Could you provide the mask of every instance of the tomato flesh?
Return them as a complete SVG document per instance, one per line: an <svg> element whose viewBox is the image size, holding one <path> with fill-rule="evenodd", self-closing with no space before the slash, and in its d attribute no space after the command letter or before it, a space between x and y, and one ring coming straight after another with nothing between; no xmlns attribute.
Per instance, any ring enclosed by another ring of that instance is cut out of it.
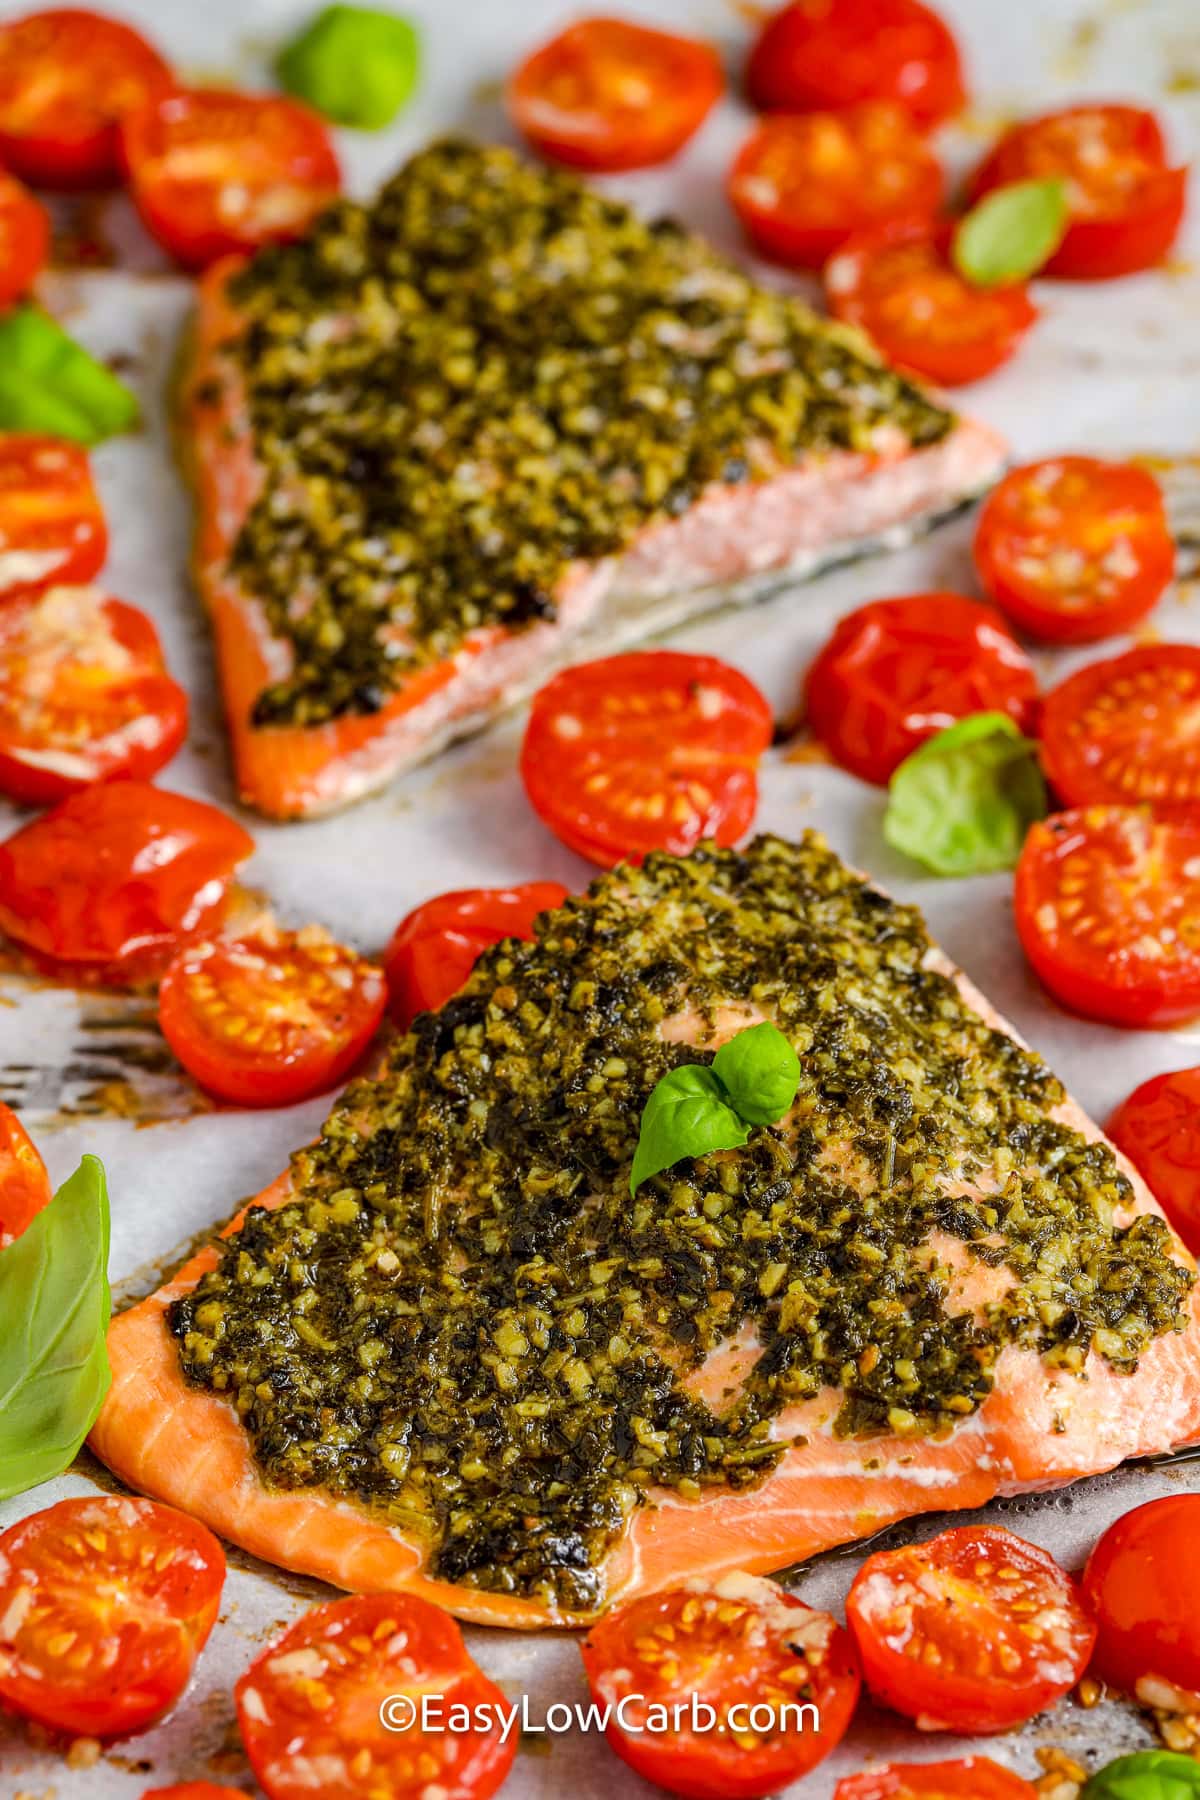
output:
<svg viewBox="0 0 1200 1800"><path fill-rule="evenodd" d="M278 95L259 96L215 89L201 89L170 95L128 117L122 124L121 143L135 205L150 234L185 268L200 269L226 255L251 252L264 244L290 241L300 236L339 192L341 172L325 123L300 102Z"/></svg>
<svg viewBox="0 0 1200 1800"><path fill-rule="evenodd" d="M998 1527L961 1527L946 1531L927 1543L878 1553L865 1560L847 1599L847 1619L861 1657L865 1679L874 1698L927 1728L981 1734L1003 1731L1030 1719L1062 1697L1082 1674L1095 1641L1095 1627L1085 1611L1075 1583L1047 1552Z"/></svg>
<svg viewBox="0 0 1200 1800"><path fill-rule="evenodd" d="M871 602L843 618L809 669L805 684L805 711L811 729L840 765L868 781L885 785L897 766L925 740L964 717L980 711L1003 711L1024 730L1031 726L1036 700L1036 678L1027 657L993 609L953 593L930 593Z"/></svg>
<svg viewBox="0 0 1200 1800"><path fill-rule="evenodd" d="M1149 803L1161 810L1200 804L1200 647L1173 644L1142 647L1087 666L1058 685L1045 698L1041 726L1043 767L1060 800L1067 806Z"/></svg>
<svg viewBox="0 0 1200 1800"><path fill-rule="evenodd" d="M50 223L46 211L18 180L0 170L0 308L5 308L26 294L47 262L50 246Z"/></svg>
<svg viewBox="0 0 1200 1800"><path fill-rule="evenodd" d="M1151 267L1165 257L1178 234L1186 203L1187 168L1169 168L1161 128L1152 113L1124 105L1083 104L1021 122L1007 132L979 167L970 186L974 199L999 186L1031 179L1061 179L1068 195L1069 223L1062 243L1045 266L1043 274L1074 279L1106 279Z"/></svg>
<svg viewBox="0 0 1200 1800"><path fill-rule="evenodd" d="M120 177L117 131L120 120L133 110L168 93L174 84L170 68L156 50L130 26L86 9L48 9L0 25L0 165L35 186L65 190L115 185Z"/></svg>
<svg viewBox="0 0 1200 1800"><path fill-rule="evenodd" d="M958 47L950 29L936 12L916 0L794 0L769 16L747 62L746 81L749 100L760 111L798 112L843 108L866 101L887 100L902 106L923 128L933 125L960 111L966 98Z"/></svg>
<svg viewBox="0 0 1200 1800"><path fill-rule="evenodd" d="M0 1702L52 1729L110 1740L143 1730L178 1700L216 1620L225 1572L224 1552L208 1528L172 1509L149 1500L103 1497L66 1500L22 1520L0 1535Z"/></svg>
<svg viewBox="0 0 1200 1800"><path fill-rule="evenodd" d="M559 907L568 897L567 889L555 882L532 882L511 888L455 890L435 897L410 912L398 926L383 957L392 1015L404 1031L419 1013L437 1010L462 988L483 951L509 937L532 939L534 921L541 913Z"/></svg>
<svg viewBox="0 0 1200 1800"><path fill-rule="evenodd" d="M876 102L837 112L770 115L761 121L736 157L729 176L729 198L751 242L762 255L787 266L818 268L856 232L875 228L895 220L931 217L943 199L943 174L938 160L901 108Z"/></svg>
<svg viewBox="0 0 1200 1800"><path fill-rule="evenodd" d="M817 1766L845 1735L859 1694L859 1672L848 1634L828 1615L813 1610L773 1582L740 1574L710 1587L700 1582L638 1600L593 1625L580 1650L596 1704L612 1709L605 1734L616 1753L647 1781L690 1800L752 1800L773 1793ZM664 1721L661 1708L675 1709L683 1701L685 1710ZM816 1707L817 1720L798 1709Z"/></svg>
<svg viewBox="0 0 1200 1800"><path fill-rule="evenodd" d="M204 1781L191 1781L145 1791L140 1800L229 1800L231 1796L241 1800L247 1800L244 1790L231 1788Z"/></svg>
<svg viewBox="0 0 1200 1800"><path fill-rule="evenodd" d="M0 1250L20 1236L35 1216L48 1204L52 1194L49 1178L42 1159L17 1116L6 1104L0 1101Z"/></svg>
<svg viewBox="0 0 1200 1800"><path fill-rule="evenodd" d="M33 593L48 584L77 584L89 582L101 569L107 553L107 528L85 452L76 444L33 434L0 433L0 603Z"/></svg>
<svg viewBox="0 0 1200 1800"><path fill-rule="evenodd" d="M617 171L658 164L674 156L695 133L723 91L724 80L719 56L710 45L620 19L591 18L572 25L526 59L513 76L508 93L509 107L517 127L536 150L555 161L591 171Z"/></svg>
<svg viewBox="0 0 1200 1800"><path fill-rule="evenodd" d="M1138 1086L1113 1114L1106 1133L1142 1175L1171 1224L1193 1255L1200 1254L1200 1068L1190 1068L1156 1076Z"/></svg>
<svg viewBox="0 0 1200 1800"><path fill-rule="evenodd" d="M313 1767L320 1767L320 1800L371 1800L384 1793L392 1800L421 1800L432 1791L450 1800L486 1800L503 1784L516 1754L517 1732L502 1743L499 1713L508 1714L510 1702L469 1657L458 1624L442 1610L412 1595L351 1597L314 1607L273 1642L240 1678L235 1691L241 1733L253 1771L270 1800L313 1800ZM452 1725L453 1708L486 1709L489 1724L473 1719L465 1730ZM393 1729L386 1728L379 1714L384 1700L392 1701Z"/></svg>
<svg viewBox="0 0 1200 1800"><path fill-rule="evenodd" d="M521 753L521 775L533 809L562 842L603 867L641 858L656 848L684 855L705 837L730 846L750 827L757 809L757 764L773 738L773 719L765 698L745 676L716 658L675 651L647 651L620 655L569 668L552 679L534 698Z"/></svg>
<svg viewBox="0 0 1200 1800"><path fill-rule="evenodd" d="M159 988L159 1022L164 1035L179 1061L207 1091L222 1099L246 1106L277 1106L296 1102L335 1086L359 1060L380 1024L387 993L382 972L314 926L294 933L263 923L252 936L210 939L186 945L167 968Z"/></svg>
<svg viewBox="0 0 1200 1800"><path fill-rule="evenodd" d="M967 281L954 267L949 254L951 228L912 219L849 238L827 263L824 278L828 302L833 315L866 331L889 362L947 387L982 379L1009 359L1038 315L1023 285L979 288Z"/></svg>
<svg viewBox="0 0 1200 1800"><path fill-rule="evenodd" d="M1200 1696L1200 1567L1196 1555L1197 1534L1200 1530L1200 1494L1177 1494L1143 1504L1116 1521L1102 1537L1089 1558L1083 1578L1083 1593L1098 1622L1099 1633L1092 1668L1097 1677L1151 1705L1170 1705L1173 1697L1162 1691L1164 1684L1189 1696Z"/></svg>
<svg viewBox="0 0 1200 1800"><path fill-rule="evenodd" d="M1024 952L1045 987L1064 1007L1090 1018L1141 1029L1167 1027L1200 1014L1200 817L1155 818L1147 808L1096 806L1062 812L1030 828L1018 865L1015 890L1016 925Z"/></svg>
<svg viewBox="0 0 1200 1800"><path fill-rule="evenodd" d="M843 1779L835 1790L834 1800L1038 1800L1033 1785L987 1758L972 1757L955 1762L920 1764L892 1764Z"/></svg>
<svg viewBox="0 0 1200 1800"><path fill-rule="evenodd" d="M1044 641L1068 644L1090 642L1128 629L1153 608L1173 576L1175 552L1160 486L1148 472L1134 465L1079 455L1048 459L1009 472L993 491L981 511L974 547L976 567L985 590L1019 627Z"/></svg>

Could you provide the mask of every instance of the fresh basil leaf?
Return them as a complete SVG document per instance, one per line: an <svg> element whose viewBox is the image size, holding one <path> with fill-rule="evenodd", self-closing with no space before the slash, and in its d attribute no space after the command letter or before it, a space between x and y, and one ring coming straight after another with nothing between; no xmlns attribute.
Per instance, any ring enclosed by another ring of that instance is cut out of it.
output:
<svg viewBox="0 0 1200 1800"><path fill-rule="evenodd" d="M1083 1789L1079 1800L1196 1800L1200 1795L1200 1764L1188 1756L1165 1751L1151 1750L1121 1757L1091 1777Z"/></svg>
<svg viewBox="0 0 1200 1800"><path fill-rule="evenodd" d="M1028 826L1047 815L1047 793L1034 746L1004 713L975 713L923 743L893 773L882 829L888 844L941 875L960 876L1015 867Z"/></svg>
<svg viewBox="0 0 1200 1800"><path fill-rule="evenodd" d="M74 1458L95 1419L111 1379L105 1338L112 1307L107 1273L110 1221L104 1170L98 1159L85 1155L79 1168L16 1240L0 1253L0 1500L22 1493L62 1472Z"/></svg>
<svg viewBox="0 0 1200 1800"><path fill-rule="evenodd" d="M277 73L285 89L340 125L373 130L389 125L405 104L415 88L419 67L419 37L412 22L388 11L336 3L324 9L297 39L284 49L277 61Z"/></svg>
<svg viewBox="0 0 1200 1800"><path fill-rule="evenodd" d="M31 305L16 308L0 318L0 429L48 433L92 445L110 436L127 431L137 423L139 412L136 397L117 377L66 334L52 318Z"/></svg>
<svg viewBox="0 0 1200 1800"><path fill-rule="evenodd" d="M1067 227L1069 211L1065 186L1060 179L1019 181L996 189L984 197L959 223L952 242L952 258L958 271L977 286L990 287L1024 281L1043 267L1062 242Z"/></svg>
<svg viewBox="0 0 1200 1800"><path fill-rule="evenodd" d="M633 1195L644 1181L686 1157L700 1156L712 1151L745 1145L750 1130L729 1103L720 1080L707 1065L687 1064L671 1071L656 1084L643 1111L640 1135L630 1175L630 1190Z"/></svg>
<svg viewBox="0 0 1200 1800"><path fill-rule="evenodd" d="M773 1023L764 1022L740 1031L717 1050L712 1066L713 1072L724 1086L729 1101L742 1119L755 1124L772 1124L782 1117L794 1100L801 1076L799 1060L790 1042Z"/></svg>

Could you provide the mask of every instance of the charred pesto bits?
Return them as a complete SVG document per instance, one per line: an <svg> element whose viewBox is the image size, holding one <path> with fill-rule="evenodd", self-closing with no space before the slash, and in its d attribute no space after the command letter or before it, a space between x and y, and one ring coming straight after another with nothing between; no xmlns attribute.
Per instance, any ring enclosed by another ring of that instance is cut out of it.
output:
<svg viewBox="0 0 1200 1800"><path fill-rule="evenodd" d="M441 1577L585 1609L602 1596L601 1561L650 1483L687 1495L759 1482L783 1453L771 1430L783 1408L834 1388L841 1434L922 1433L957 1425L985 1401L1003 1347L1019 1343L1076 1372L1091 1352L1128 1371L1154 1336L1180 1327L1190 1283L1157 1216L1115 1224L1131 1192L1111 1153L1053 1117L1064 1092L1039 1058L985 1024L936 966L919 913L876 892L811 835L798 845L764 837L743 852L707 848L617 871L542 919L535 943L510 940L485 953L464 991L398 1042L382 1080L351 1086L316 1142L293 1160L294 1200L274 1213L254 1209L211 1273L168 1313L187 1378L235 1404L266 1481L282 1488L318 1485L371 1504L407 1532L424 1534ZM800 1057L800 1088L783 1122L751 1126L744 1146L678 1162L629 1192L630 1169L646 1098L671 1068L712 1063L715 1039L763 1014L776 1023ZM687 1383L709 1352L745 1328L758 1334L763 1354L740 1386L710 1408ZM1002 1274L995 1302L978 1314L954 1303L950 1260L963 1244Z"/></svg>
<svg viewBox="0 0 1200 1800"><path fill-rule="evenodd" d="M224 382L242 385L265 482L232 553L235 573L263 602L273 631L293 646L294 668L259 696L257 724L305 724L379 709L412 669L454 653L472 631L553 619L567 564L619 551L643 525L681 513L707 485L760 480L809 451L872 447L882 426L921 446L944 436L954 419L912 383L881 365L862 339L765 289L670 220L648 222L568 174L535 166L507 150L445 141L414 157L369 207L340 201L300 244L262 252L232 284L246 325L223 353L224 373L208 396L218 402Z"/></svg>

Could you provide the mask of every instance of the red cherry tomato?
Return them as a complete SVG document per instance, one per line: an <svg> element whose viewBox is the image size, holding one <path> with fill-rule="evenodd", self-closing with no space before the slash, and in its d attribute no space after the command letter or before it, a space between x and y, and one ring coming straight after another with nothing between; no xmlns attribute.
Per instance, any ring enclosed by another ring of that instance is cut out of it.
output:
<svg viewBox="0 0 1200 1800"><path fill-rule="evenodd" d="M1156 1076L1137 1087L1115 1112L1106 1128L1109 1137L1141 1174L1178 1234L1193 1254L1200 1254L1200 1068L1190 1068Z"/></svg>
<svg viewBox="0 0 1200 1800"><path fill-rule="evenodd" d="M233 1796L238 1800L247 1800L244 1790L231 1788L204 1781L192 1781L145 1791L140 1800L229 1800Z"/></svg>
<svg viewBox="0 0 1200 1800"><path fill-rule="evenodd" d="M1134 465L1081 456L1063 456L1011 470L990 494L981 512L974 547L976 566L985 590L1019 627L1046 642L1071 644L1093 641L1128 629L1154 606L1173 575L1175 552L1160 486L1148 472Z"/></svg>
<svg viewBox="0 0 1200 1800"><path fill-rule="evenodd" d="M847 1619L862 1660L864 1677L874 1698L928 1729L947 1729L970 1734L996 1733L1025 1722L1060 1699L1083 1673L1095 1641L1095 1627L1083 1607L1075 1582L1047 1552L1002 1528L969 1526L948 1530L926 1543L873 1554L862 1566L847 1597Z"/></svg>
<svg viewBox="0 0 1200 1800"><path fill-rule="evenodd" d="M1015 892L1016 925L1025 954L1044 985L1063 1006L1087 1017L1141 1029L1170 1026L1200 1013L1200 815L1156 819L1145 807L1093 806L1057 814L1030 829L1018 864Z"/></svg>
<svg viewBox="0 0 1200 1800"><path fill-rule="evenodd" d="M921 126L928 127L960 111L966 100L958 47L951 31L937 13L917 0L794 0L769 16L748 60L746 79L749 98L757 110L791 112L843 108L866 101L887 100L901 105Z"/></svg>
<svg viewBox="0 0 1200 1800"><path fill-rule="evenodd" d="M854 234L898 219L932 217L942 200L943 176L937 158L900 107L877 102L838 112L767 116L739 151L729 175L729 197L751 242L762 255L787 266L818 268Z"/></svg>
<svg viewBox="0 0 1200 1800"><path fill-rule="evenodd" d="M212 927L220 917L233 871L254 849L253 839L236 822L212 806L138 781L120 780L84 788L0 843L0 930L54 969L122 981L142 979L174 951L181 940Z"/></svg>
<svg viewBox="0 0 1200 1800"><path fill-rule="evenodd" d="M532 882L511 888L455 890L432 898L409 913L399 924L385 952L384 965L390 996L390 1011L402 1029L407 1030L418 1013L437 1010L462 988L483 950L509 937L532 939L534 921L538 915L561 905L569 897L566 889L555 882Z"/></svg>
<svg viewBox="0 0 1200 1800"><path fill-rule="evenodd" d="M79 446L61 440L28 434L0 434L0 602L31 593L48 584L86 583L100 571L107 553L107 528L86 455Z"/></svg>
<svg viewBox="0 0 1200 1800"><path fill-rule="evenodd" d="M278 1106L293 1103L335 1086L359 1060L381 1023L387 992L382 972L314 927L290 933L264 923L251 936L200 941L183 946L164 974L159 989L159 1021L164 1036L182 1065L211 1094L243 1106Z"/></svg>
<svg viewBox="0 0 1200 1800"><path fill-rule="evenodd" d="M842 766L866 780L885 785L897 766L929 737L976 711L1004 711L1025 731L1032 723L1037 691L1032 665L999 617L988 607L953 593L930 593L871 602L844 617L810 668L805 682L805 707L810 728Z"/></svg>
<svg viewBox="0 0 1200 1800"><path fill-rule="evenodd" d="M948 255L952 227L911 219L850 237L826 264L824 275L828 305L835 316L866 331L888 361L944 386L957 386L983 378L1009 359L1038 315L1023 285L977 288L957 272Z"/></svg>
<svg viewBox="0 0 1200 1800"><path fill-rule="evenodd" d="M431 1792L452 1800L487 1800L504 1782L516 1754L517 1732L501 1742L500 1712L507 1715L510 1703L470 1658L454 1619L415 1595L348 1597L313 1608L273 1642L240 1678L235 1691L241 1733L252 1768L270 1800L314 1800L313 1770L319 1769L320 1800L426 1800ZM455 1708L471 1709L471 1729L451 1728ZM391 1730L379 1717L384 1701L390 1702Z"/></svg>
<svg viewBox="0 0 1200 1800"><path fill-rule="evenodd" d="M1150 803L1161 809L1200 804L1200 646L1167 644L1142 647L1090 665L1063 681L1046 696L1041 720L1042 760L1045 773L1064 806Z"/></svg>
<svg viewBox="0 0 1200 1800"><path fill-rule="evenodd" d="M1161 128L1153 114L1130 106L1093 104L1075 106L1019 123L1006 132L978 169L970 186L973 199L999 186L1030 179L1062 179L1068 192L1069 224L1064 240L1045 266L1044 274L1067 278L1104 279L1145 269L1161 261L1177 237L1185 208L1187 168L1169 168Z"/></svg>
<svg viewBox="0 0 1200 1800"><path fill-rule="evenodd" d="M207 1528L171 1508L147 1500L102 1496L65 1500L18 1522L0 1536L0 1701L22 1715L54 1730L108 1739L142 1731L179 1700L216 1619L226 1568L220 1544Z"/></svg>
<svg viewBox="0 0 1200 1800"><path fill-rule="evenodd" d="M1200 1694L1200 1561L1196 1553L1200 1523L1200 1495L1184 1493L1148 1502L1119 1518L1102 1537L1089 1558L1083 1578L1083 1592L1100 1628L1092 1668L1097 1677L1150 1705L1171 1706L1174 1698L1164 1687L1192 1696Z"/></svg>
<svg viewBox="0 0 1200 1800"><path fill-rule="evenodd" d="M773 719L765 698L745 676L716 658L674 651L647 651L614 656L569 668L552 679L534 698L521 755L521 775L533 809L562 842L604 868L626 859L638 861L654 848L684 855L705 837L730 846L751 826L757 807L757 764L773 738Z"/></svg>
<svg viewBox="0 0 1200 1800"><path fill-rule="evenodd" d="M27 293L48 259L50 244L50 223L46 211L18 180L0 170L0 308L4 308Z"/></svg>
<svg viewBox="0 0 1200 1800"><path fill-rule="evenodd" d="M593 171L623 170L662 163L675 155L696 132L723 91L724 81L720 58L710 45L621 19L593 17L570 26L527 58L515 72L508 89L508 107L519 130L538 152L558 162Z"/></svg>
<svg viewBox="0 0 1200 1800"><path fill-rule="evenodd" d="M972 1756L952 1763L892 1764L843 1779L835 1789L834 1800L1037 1800L1037 1792L1031 1784L989 1759Z"/></svg>
<svg viewBox="0 0 1200 1800"><path fill-rule="evenodd" d="M701 1583L642 1598L595 1624L580 1648L595 1703L613 1709L605 1734L616 1753L645 1780L689 1800L753 1800L776 1792L814 1768L845 1735L859 1694L859 1674L850 1639L829 1615L813 1610L769 1580L738 1575L708 1588ZM661 1729L661 1711L682 1704L689 1710L667 1730Z"/></svg>
<svg viewBox="0 0 1200 1800"><path fill-rule="evenodd" d="M207 89L172 94L128 116L122 124L121 145L134 200L146 228L185 268L200 269L228 254L252 252L263 244L296 239L339 192L341 173L325 123L294 98Z"/></svg>
<svg viewBox="0 0 1200 1800"><path fill-rule="evenodd" d="M40 1156L17 1116L8 1106L0 1101L0 1250L20 1236L32 1220L49 1202L52 1192L47 1172Z"/></svg>
<svg viewBox="0 0 1200 1800"><path fill-rule="evenodd" d="M127 113L170 92L174 80L162 56L138 33L119 20L81 9L66 8L41 11L0 25L0 164L35 186L56 189L94 188L116 184L120 177L117 138L118 123Z"/></svg>

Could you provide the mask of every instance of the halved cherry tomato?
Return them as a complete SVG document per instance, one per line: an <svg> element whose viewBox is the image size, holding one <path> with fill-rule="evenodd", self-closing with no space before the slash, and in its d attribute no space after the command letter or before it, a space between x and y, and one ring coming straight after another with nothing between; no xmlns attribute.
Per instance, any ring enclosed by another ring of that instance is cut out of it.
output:
<svg viewBox="0 0 1200 1800"><path fill-rule="evenodd" d="M931 217L938 209L944 188L940 162L901 107L877 102L837 112L769 116L760 122L735 159L729 178L729 197L754 247L763 255L787 266L819 268L854 233L898 219Z"/></svg>
<svg viewBox="0 0 1200 1800"><path fill-rule="evenodd" d="M987 498L979 519L974 548L976 566L985 590L1019 627L1046 642L1071 644L1093 641L1126 630L1153 607L1172 578L1175 556L1161 489L1151 474L1135 465L1082 456L1064 456L1041 461L1010 471Z"/></svg>
<svg viewBox="0 0 1200 1800"><path fill-rule="evenodd" d="M251 936L206 940L185 945L164 973L159 989L159 1021L164 1036L182 1065L209 1093L243 1106L288 1105L335 1086L360 1058L379 1026L387 999L383 971L335 941L317 926L291 933L262 923Z"/></svg>
<svg viewBox="0 0 1200 1800"><path fill-rule="evenodd" d="M1143 1177L1177 1233L1194 1255L1200 1253L1200 1068L1190 1068L1156 1076L1138 1086L1120 1106L1109 1121L1107 1134Z"/></svg>
<svg viewBox="0 0 1200 1800"><path fill-rule="evenodd" d="M743 674L715 658L676 651L645 651L615 656L568 668L543 687L533 701L521 755L521 775L533 809L562 842L604 868L626 859L637 861L656 848L684 855L706 837L730 846L750 827L757 809L757 764L773 738L773 719L765 698Z"/></svg>
<svg viewBox="0 0 1200 1800"><path fill-rule="evenodd" d="M84 583L97 575L107 555L107 528L85 452L76 444L32 434L0 433L0 602L33 592L50 583Z"/></svg>
<svg viewBox="0 0 1200 1800"><path fill-rule="evenodd" d="M191 1781L146 1791L140 1800L232 1800L247 1800L244 1790L231 1788L204 1781Z"/></svg>
<svg viewBox="0 0 1200 1800"><path fill-rule="evenodd" d="M0 25L0 164L35 186L65 190L115 185L120 176L117 141L118 122L133 110L168 93L174 84L171 71L161 56L137 31L116 19L80 8L44 10Z"/></svg>
<svg viewBox="0 0 1200 1800"><path fill-rule="evenodd" d="M302 103L287 97L205 89L172 94L127 116L121 127L121 147L135 203L146 227L159 243L186 268L199 269L228 254L250 252L265 244L298 238L340 191L340 169L325 123Z"/></svg>
<svg viewBox="0 0 1200 1800"><path fill-rule="evenodd" d="M225 1560L220 1544L206 1527L169 1507L148 1500L101 1496L63 1501L16 1523L0 1536L0 1700L24 1716L56 1730L107 1739L142 1731L178 1700L216 1620L225 1573Z"/></svg>
<svg viewBox="0 0 1200 1800"><path fill-rule="evenodd" d="M0 1101L0 1249L20 1236L32 1220L49 1202L52 1191L44 1163L17 1116L6 1104Z"/></svg>
<svg viewBox="0 0 1200 1800"><path fill-rule="evenodd" d="M1150 803L1159 808L1200 805L1200 646L1170 644L1141 647L1087 666L1061 683L1045 697L1041 722L1042 762L1047 778L1064 806Z"/></svg>
<svg viewBox="0 0 1200 1800"><path fill-rule="evenodd" d="M1037 976L1062 1005L1087 1017L1137 1028L1165 1027L1200 1015L1200 814L1158 819L1145 807L1094 806L1056 814L1030 828L1018 865L1015 890L1016 925L1022 946Z"/></svg>
<svg viewBox="0 0 1200 1800"><path fill-rule="evenodd" d="M558 162L593 171L624 170L666 162L692 137L724 90L721 62L711 45L621 19L591 18L572 25L527 58L516 71L508 88L508 104L517 127L538 152Z"/></svg>
<svg viewBox="0 0 1200 1800"><path fill-rule="evenodd" d="M35 595L0 601L0 792L24 804L48 804L95 782L125 776L147 779L167 763L185 739L188 713L187 693L167 674L156 630L146 614L93 588L53 586Z"/></svg>
<svg viewBox="0 0 1200 1800"><path fill-rule="evenodd" d="M533 882L510 888L456 890L434 897L411 911L398 926L383 958L390 997L390 1012L404 1031L419 1012L436 1010L461 989L483 951L509 937L532 939L534 920L543 912L560 906L568 897L567 889L555 882Z"/></svg>
<svg viewBox="0 0 1200 1800"><path fill-rule="evenodd" d="M19 181L0 170L0 309L26 294L47 261L50 245L50 224L47 212Z"/></svg>
<svg viewBox="0 0 1200 1800"><path fill-rule="evenodd" d="M973 199L1001 185L1032 179L1060 178L1066 185L1070 220L1063 242L1044 267L1043 274L1076 279L1104 279L1145 269L1161 261L1177 237L1185 208L1187 168L1169 168L1161 128L1153 114L1127 105L1085 103L1019 123L1006 132L977 170L970 187Z"/></svg>
<svg viewBox="0 0 1200 1800"><path fill-rule="evenodd" d="M415 1596L398 1594L348 1598L313 1607L265 1650L240 1679L235 1690L240 1729L250 1763L269 1800L313 1800L313 1770L320 1770L320 1800L371 1800L384 1793L392 1800L421 1800L433 1791L451 1800L487 1800L504 1782L516 1754L517 1732L502 1743L500 1713L508 1714L509 1702L470 1657L457 1624L446 1612Z"/></svg>
<svg viewBox="0 0 1200 1800"><path fill-rule="evenodd" d="M957 42L942 17L918 0L794 0L769 16L748 60L746 79L750 102L761 111L801 112L816 109L834 110L871 100L889 100L901 105L921 126L928 127L960 111L966 99Z"/></svg>
<svg viewBox="0 0 1200 1800"><path fill-rule="evenodd" d="M54 970L125 982L141 979L161 965L185 938L211 928L221 916L233 871L254 849L254 841L240 825L213 806L135 780L122 780L86 787L0 843L0 930Z"/></svg>
<svg viewBox="0 0 1200 1800"><path fill-rule="evenodd" d="M1119 1518L1101 1538L1089 1558L1083 1577L1083 1593L1100 1627L1092 1667L1097 1677L1148 1704L1174 1708L1173 1687L1189 1697L1200 1695L1200 1560L1196 1553L1200 1523L1200 1495L1184 1493L1148 1502Z"/></svg>
<svg viewBox="0 0 1200 1800"><path fill-rule="evenodd" d="M850 237L826 264L824 276L828 305L835 316L866 331L888 361L944 386L957 386L983 378L1008 360L1038 315L1024 285L979 288L958 273L948 255L952 226L910 219Z"/></svg>
<svg viewBox="0 0 1200 1800"><path fill-rule="evenodd" d="M987 1758L971 1757L953 1763L893 1764L842 1779L835 1790L834 1800L1038 1800L1033 1785Z"/></svg>
<svg viewBox="0 0 1200 1800"><path fill-rule="evenodd" d="M1004 1731L1035 1716L1067 1693L1084 1671L1095 1640L1095 1626L1085 1610L1075 1582L1047 1552L1000 1527L968 1526L947 1530L930 1541L872 1555L863 1563L847 1598L847 1620L861 1657L866 1685L877 1700L928 1728L982 1734Z"/></svg>
<svg viewBox="0 0 1200 1800"><path fill-rule="evenodd" d="M857 1702L861 1680L848 1634L827 1614L813 1610L772 1581L738 1574L710 1587L700 1582L640 1599L593 1625L580 1650L596 1704L613 1709L605 1734L616 1753L647 1781L689 1800L753 1800L775 1792L814 1768L843 1738ZM673 1728L661 1729L662 1708L668 1710Z"/></svg>
<svg viewBox="0 0 1200 1800"><path fill-rule="evenodd" d="M805 681L805 709L810 728L843 767L869 781L885 785L897 766L929 737L977 711L1004 711L1024 730L1031 728L1038 686L1030 661L992 608L952 593L929 593L871 602L844 617L810 668Z"/></svg>

